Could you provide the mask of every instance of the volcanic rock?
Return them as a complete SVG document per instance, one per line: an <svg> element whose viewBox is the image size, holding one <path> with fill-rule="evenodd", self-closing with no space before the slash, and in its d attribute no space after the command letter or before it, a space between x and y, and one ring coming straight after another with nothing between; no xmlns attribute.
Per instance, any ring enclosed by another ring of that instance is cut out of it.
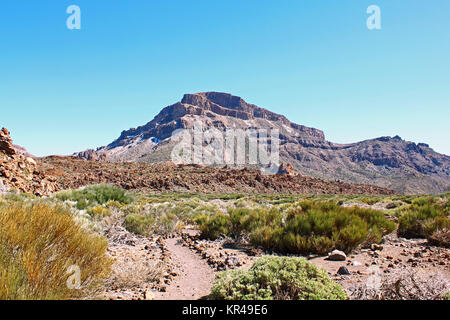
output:
<svg viewBox="0 0 450 320"><path fill-rule="evenodd" d="M2 152L6 154L7 156L11 156L15 154L16 154L16 152L13 146L9 131L5 128L2 128L2 130L0 130L0 152Z"/></svg>
<svg viewBox="0 0 450 320"><path fill-rule="evenodd" d="M55 183L55 179L50 176L46 176L43 172L39 170L39 165L33 158L24 156L23 154L16 152L9 132L5 127L0 132L0 186L1 192L5 192L5 189L27 193L31 193L40 196L48 195L60 189L59 186Z"/></svg>
<svg viewBox="0 0 450 320"><path fill-rule="evenodd" d="M341 251L337 250L334 250L328 255L327 260L334 261L345 261L346 259L347 258L345 253Z"/></svg>

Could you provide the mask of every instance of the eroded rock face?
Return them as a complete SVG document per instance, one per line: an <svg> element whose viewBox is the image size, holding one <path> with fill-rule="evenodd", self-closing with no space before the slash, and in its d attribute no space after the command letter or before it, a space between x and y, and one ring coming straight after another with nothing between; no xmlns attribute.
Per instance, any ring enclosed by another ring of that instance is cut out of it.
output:
<svg viewBox="0 0 450 320"><path fill-rule="evenodd" d="M50 176L46 176L39 168L38 163L33 158L24 156L23 154L16 152L9 132L5 127L0 132L0 192L6 192L6 190L15 191L34 194L40 196L48 195L56 191L58 188L54 178Z"/></svg>

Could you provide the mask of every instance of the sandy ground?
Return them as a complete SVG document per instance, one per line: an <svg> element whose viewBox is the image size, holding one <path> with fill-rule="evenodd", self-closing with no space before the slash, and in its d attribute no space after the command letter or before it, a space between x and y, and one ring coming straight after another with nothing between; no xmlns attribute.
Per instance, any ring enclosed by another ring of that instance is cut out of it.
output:
<svg viewBox="0 0 450 320"><path fill-rule="evenodd" d="M176 275L173 280L166 288L165 292L159 292L155 293L154 298L156 300L196 300L201 299L209 294L215 277L215 273L203 259L188 248L182 245L182 241L181 237L178 237L165 240L166 247L171 257L173 269L171 273Z"/></svg>
<svg viewBox="0 0 450 320"><path fill-rule="evenodd" d="M137 238L124 231L125 239L121 243L110 249L117 260L115 268L118 272L103 299L134 300L196 300L206 298L210 293L216 273L220 271L238 268L249 269L257 258L267 253L261 251L244 247L231 247L224 240L210 241L197 239L193 230L186 230L181 234L165 238ZM383 244L375 249L371 248L359 249L350 254L345 261L328 261L326 257L312 256L306 257L312 262L325 269L332 279L343 285L349 294L359 286L367 282L373 275L374 268L379 271L381 277L388 278L404 270L425 275L440 274L450 282L450 249L442 248L428 245L425 240L408 240L399 238L394 234L385 237ZM154 280L144 278L136 279L151 270L150 274L159 274ZM338 270L342 267L346 267L350 275L339 275ZM117 280L122 280L123 285L119 285Z"/></svg>

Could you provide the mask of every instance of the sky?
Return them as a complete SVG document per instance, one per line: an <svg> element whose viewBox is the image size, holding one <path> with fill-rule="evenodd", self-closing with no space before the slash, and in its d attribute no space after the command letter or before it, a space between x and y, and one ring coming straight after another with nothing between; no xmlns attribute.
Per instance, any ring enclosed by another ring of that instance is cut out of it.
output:
<svg viewBox="0 0 450 320"><path fill-rule="evenodd" d="M75 0L5 0L0 2L0 124L10 130L15 143L24 146L34 155L67 154L109 144L120 135L121 131L147 123L164 107L180 101L183 94L208 91L226 92L240 96L248 102L284 115L293 122L323 130L328 141L347 143L384 136L399 136L408 141L427 143L438 152L450 154L450 0L290 0L135 0L131 1ZM65 24L70 15L65 11L69 5L78 5L81 11L81 29L69 30ZM368 30L366 22L370 15L366 11L370 5L378 5L381 11L381 30Z"/></svg>

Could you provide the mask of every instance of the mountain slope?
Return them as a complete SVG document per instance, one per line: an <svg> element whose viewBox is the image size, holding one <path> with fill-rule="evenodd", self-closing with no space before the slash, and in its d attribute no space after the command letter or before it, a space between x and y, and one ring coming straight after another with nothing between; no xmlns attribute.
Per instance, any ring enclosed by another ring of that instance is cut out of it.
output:
<svg viewBox="0 0 450 320"><path fill-rule="evenodd" d="M118 139L107 146L93 150L89 150L76 154L80 158L114 161L132 161L152 163L170 161L170 155L174 144L170 138L175 129L191 129L196 121L202 121L204 129L215 128L221 130L233 128L240 129L278 129L280 140L280 161L292 164L295 170L301 174L331 180L339 180L355 183L373 184L395 190L400 193L438 193L450 190L450 157L436 152L423 143L417 144L403 140L399 137L384 137L343 145L327 141L323 132L317 129L307 127L290 122L286 117L248 103L241 98L224 93L212 92L194 94L186 94L180 102L165 108L151 121L143 126L123 131Z"/></svg>

